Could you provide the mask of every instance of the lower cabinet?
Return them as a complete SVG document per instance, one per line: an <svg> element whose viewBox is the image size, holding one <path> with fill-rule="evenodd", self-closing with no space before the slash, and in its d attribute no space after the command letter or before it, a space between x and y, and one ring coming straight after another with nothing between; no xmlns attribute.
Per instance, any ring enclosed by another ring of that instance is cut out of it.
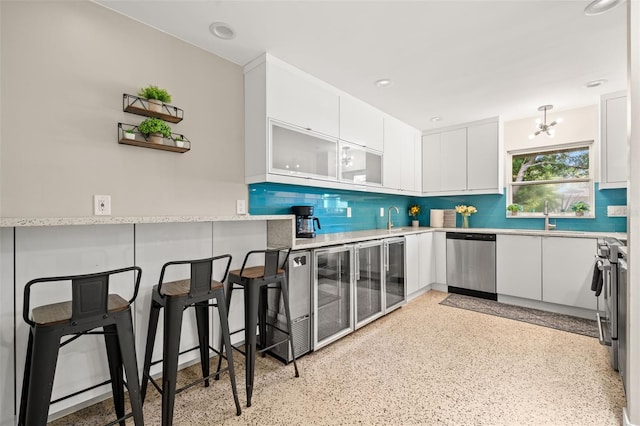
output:
<svg viewBox="0 0 640 426"><path fill-rule="evenodd" d="M597 239L586 238L522 236L518 235L498 235L496 252L497 274L497 291L499 295L505 295L574 307L596 310L596 298L590 289L593 267L593 261L596 251Z"/></svg>
<svg viewBox="0 0 640 426"><path fill-rule="evenodd" d="M433 247L433 241L434 233L422 233L420 234L414 234L405 236L406 252L406 270L407 296L410 297L426 287L435 281L435 272L434 263L435 257Z"/></svg>
<svg viewBox="0 0 640 426"><path fill-rule="evenodd" d="M496 286L498 294L507 295L540 301L542 300L542 238L535 236L505 235L497 235L496 244Z"/></svg>
<svg viewBox="0 0 640 426"><path fill-rule="evenodd" d="M581 238L546 237L542 238L542 300L547 302L596 310L596 298L590 288L595 254L597 249L597 239Z"/></svg>
<svg viewBox="0 0 640 426"><path fill-rule="evenodd" d="M370 322L383 315L384 311L383 298L383 277L382 270L383 266L382 257L382 242L378 240L369 242L357 244L355 247L355 258L356 262L355 273L355 327L358 328Z"/></svg>
<svg viewBox="0 0 640 426"><path fill-rule="evenodd" d="M314 250L313 261L313 348L316 350L333 342L405 303L406 299L405 256L405 238L401 237L333 247Z"/></svg>
<svg viewBox="0 0 640 426"><path fill-rule="evenodd" d="M313 273L314 277L314 348L317 349L354 331L352 274L353 268L353 246L340 246L314 251Z"/></svg>

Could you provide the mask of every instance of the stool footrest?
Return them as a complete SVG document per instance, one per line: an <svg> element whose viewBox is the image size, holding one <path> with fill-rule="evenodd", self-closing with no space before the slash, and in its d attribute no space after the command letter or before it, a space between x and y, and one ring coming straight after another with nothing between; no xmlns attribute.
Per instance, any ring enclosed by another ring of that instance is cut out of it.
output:
<svg viewBox="0 0 640 426"><path fill-rule="evenodd" d="M50 402L50 404L54 404L73 397L94 389L104 385L110 384L112 380L107 380L103 382L83 389L67 395L61 397L57 399Z"/></svg>
<svg viewBox="0 0 640 426"><path fill-rule="evenodd" d="M258 353L262 353L267 351L271 349L284 343L289 343L288 337L287 339L281 341L273 344L267 347L257 350Z"/></svg>

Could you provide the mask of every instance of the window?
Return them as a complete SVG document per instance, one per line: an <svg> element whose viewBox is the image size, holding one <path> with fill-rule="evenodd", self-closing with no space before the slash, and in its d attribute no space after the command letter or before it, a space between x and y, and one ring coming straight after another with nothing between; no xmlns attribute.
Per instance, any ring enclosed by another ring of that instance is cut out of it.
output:
<svg viewBox="0 0 640 426"><path fill-rule="evenodd" d="M593 212L593 186L591 168L591 143L583 143L560 146L544 150L510 152L512 159L512 175L509 194L509 204L516 204L520 205L525 216L535 216L543 214L545 200L549 205L549 213L555 216L574 216L572 206L580 201L589 205Z"/></svg>

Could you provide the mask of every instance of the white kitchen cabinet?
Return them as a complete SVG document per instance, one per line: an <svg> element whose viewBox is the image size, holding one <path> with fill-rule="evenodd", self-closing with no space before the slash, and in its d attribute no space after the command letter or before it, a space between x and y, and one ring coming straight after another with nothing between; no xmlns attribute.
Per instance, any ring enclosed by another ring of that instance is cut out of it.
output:
<svg viewBox="0 0 640 426"><path fill-rule="evenodd" d="M339 150L340 176L340 180L356 184L382 185L382 166L383 158L380 152L368 149L361 146L340 141Z"/></svg>
<svg viewBox="0 0 640 426"><path fill-rule="evenodd" d="M371 106L349 95L341 95L339 98L339 139L382 152L383 150L383 113Z"/></svg>
<svg viewBox="0 0 640 426"><path fill-rule="evenodd" d="M600 119L601 139L600 149L601 167L601 178L599 186L600 189L614 188L624 188L627 186L628 174L628 152L627 129L627 100L625 91L622 91L602 96L601 99Z"/></svg>
<svg viewBox="0 0 640 426"><path fill-rule="evenodd" d="M481 191L486 190L492 191L498 189L502 192L502 170L503 158L502 147L500 142L498 121L493 121L487 123L471 126L467 128L467 189L471 191L477 190Z"/></svg>
<svg viewBox="0 0 640 426"><path fill-rule="evenodd" d="M542 237L542 300L547 302L589 309L596 310L596 298L590 288L591 284L594 259L597 247L597 240L588 238Z"/></svg>
<svg viewBox="0 0 640 426"><path fill-rule="evenodd" d="M440 159L441 155L441 133L435 133L423 136L422 149L422 189L423 193L432 193L441 191L441 183L442 179L441 172L442 168Z"/></svg>
<svg viewBox="0 0 640 426"><path fill-rule="evenodd" d="M506 295L539 301L542 300L542 237L536 236L506 235L498 234L496 241L496 262L497 294Z"/></svg>
<svg viewBox="0 0 640 426"><path fill-rule="evenodd" d="M420 162L420 132L412 127L390 116L384 116L384 152L383 163L384 165L383 184L385 188L412 192L416 193L420 192L420 177L421 167L416 167ZM415 160L417 155L418 161Z"/></svg>
<svg viewBox="0 0 640 426"><path fill-rule="evenodd" d="M267 116L312 131L335 137L339 137L339 96L337 92L325 83L286 64L266 54L266 90Z"/></svg>
<svg viewBox="0 0 640 426"><path fill-rule="evenodd" d="M405 235L405 242L406 254L405 258L406 262L406 281L407 295L411 296L412 294L417 292L421 288L422 284L420 273L420 269L421 259L419 234Z"/></svg>
<svg viewBox="0 0 640 426"><path fill-rule="evenodd" d="M500 121L498 117L472 123L436 130L424 135L422 143L422 190L424 194L433 195L486 194L503 193L503 146L501 132Z"/></svg>
<svg viewBox="0 0 640 426"><path fill-rule="evenodd" d="M435 281L435 269L434 265L435 261L435 254L433 240L434 233L428 232L430 233L424 233L418 234L419 250L419 275L420 279L419 284L419 290L424 288Z"/></svg>
<svg viewBox="0 0 640 426"><path fill-rule="evenodd" d="M294 177L312 177L318 179L337 179L337 140L309 132L303 132L291 126L270 120L271 136L271 163L268 172ZM357 164L361 163L359 155Z"/></svg>
<svg viewBox="0 0 640 426"><path fill-rule="evenodd" d="M435 265L435 282L439 284L446 284L447 281L446 276L446 232L433 232L433 245Z"/></svg>
<svg viewBox="0 0 640 426"><path fill-rule="evenodd" d="M466 157L467 145L467 130L465 128L447 131L442 133L441 138L440 160L441 164L441 191L451 191L466 190L467 182L467 161Z"/></svg>

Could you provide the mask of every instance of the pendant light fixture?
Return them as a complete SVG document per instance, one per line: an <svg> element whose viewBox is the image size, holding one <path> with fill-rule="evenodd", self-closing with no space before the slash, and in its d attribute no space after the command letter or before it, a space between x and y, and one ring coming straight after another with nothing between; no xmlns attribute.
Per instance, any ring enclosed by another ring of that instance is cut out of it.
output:
<svg viewBox="0 0 640 426"><path fill-rule="evenodd" d="M537 129L534 133L529 135L529 139L532 139L539 135L539 134L544 133L551 138L554 137L555 131L552 127L562 122L562 118L558 118L550 123L547 124L547 110L553 109L553 105L543 105L538 108L538 111L542 111L544 114L543 120L537 118L536 123Z"/></svg>

